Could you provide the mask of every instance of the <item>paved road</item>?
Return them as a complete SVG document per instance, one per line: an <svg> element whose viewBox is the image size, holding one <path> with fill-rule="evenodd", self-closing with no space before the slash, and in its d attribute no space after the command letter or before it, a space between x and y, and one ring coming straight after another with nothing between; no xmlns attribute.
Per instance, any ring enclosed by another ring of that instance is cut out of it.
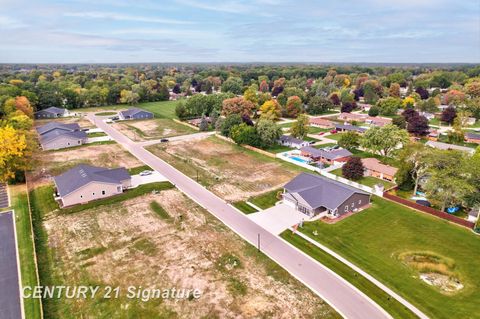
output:
<svg viewBox="0 0 480 319"><path fill-rule="evenodd" d="M0 183L0 208L4 208L9 207L9 203L8 194L7 185L3 183Z"/></svg>
<svg viewBox="0 0 480 319"><path fill-rule="evenodd" d="M12 211L0 213L0 319L22 319L21 306L17 257L14 224L13 220L14 216Z"/></svg>
<svg viewBox="0 0 480 319"><path fill-rule="evenodd" d="M159 172L174 184L183 192L215 216L247 241L256 246L260 237L261 250L316 293L333 307L345 318L358 319L392 318L387 313L369 298L357 289L327 268L295 248L280 238L272 234L261 227L244 215L238 212L224 201L182 173L152 154L136 143L132 141L116 130L90 113L87 117L96 125L101 128L115 140L143 162Z"/></svg>

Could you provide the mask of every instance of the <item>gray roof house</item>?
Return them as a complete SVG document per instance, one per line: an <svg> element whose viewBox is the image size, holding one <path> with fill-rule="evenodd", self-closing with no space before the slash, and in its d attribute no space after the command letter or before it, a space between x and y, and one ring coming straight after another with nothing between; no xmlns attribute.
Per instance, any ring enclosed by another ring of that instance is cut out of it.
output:
<svg viewBox="0 0 480 319"><path fill-rule="evenodd" d="M63 207L87 202L120 194L127 188L131 187L131 178L129 172L124 168L111 169L81 164L60 175L54 177L54 182L56 187L57 199Z"/></svg>
<svg viewBox="0 0 480 319"><path fill-rule="evenodd" d="M302 156L310 157L315 161L320 161L326 163L331 163L335 161L339 162L343 162L347 160L352 154L351 152L345 149L334 149L328 150L322 149L318 149L314 147L309 146L307 147L300 148Z"/></svg>
<svg viewBox="0 0 480 319"><path fill-rule="evenodd" d="M87 142L87 136L86 132L82 131L79 125L75 123L70 124L66 124L51 122L47 124L36 129L39 135L39 139L41 146L43 150L53 150L71 147L81 145Z"/></svg>
<svg viewBox="0 0 480 319"><path fill-rule="evenodd" d="M468 147L461 146L457 145L440 142L428 140L425 144L426 146L430 146L430 147L442 150L456 150L472 154L475 152L475 149Z"/></svg>
<svg viewBox="0 0 480 319"><path fill-rule="evenodd" d="M335 130L338 131L352 131L360 133L363 133L368 129L360 127L352 125L344 124L335 124Z"/></svg>
<svg viewBox="0 0 480 319"><path fill-rule="evenodd" d="M125 111L123 111L119 112L119 118L122 120L146 119L150 119L154 117L153 113L137 108L132 108Z"/></svg>
<svg viewBox="0 0 480 319"><path fill-rule="evenodd" d="M290 147L299 148L303 147L311 145L310 144L310 142L299 139L289 135L282 135L277 142L278 144Z"/></svg>
<svg viewBox="0 0 480 319"><path fill-rule="evenodd" d="M49 108L37 111L34 114L35 119L50 118L56 118L68 116L69 113L67 109L55 107L49 107Z"/></svg>
<svg viewBox="0 0 480 319"><path fill-rule="evenodd" d="M285 185L283 196L284 203L311 217L317 216L335 218L343 215L347 213L356 211L370 205L370 194L350 186L319 175L315 175L308 173L301 173Z"/></svg>

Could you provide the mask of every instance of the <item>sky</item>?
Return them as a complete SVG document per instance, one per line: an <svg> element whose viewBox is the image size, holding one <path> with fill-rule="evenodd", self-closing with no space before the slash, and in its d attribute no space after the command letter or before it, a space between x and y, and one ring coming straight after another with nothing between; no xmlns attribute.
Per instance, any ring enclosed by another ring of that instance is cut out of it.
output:
<svg viewBox="0 0 480 319"><path fill-rule="evenodd" d="M341 62L408 63L452 63L459 62L480 63L480 0L296 0L177 0L165 1L143 0L0 0L0 63L124 63L157 62Z"/></svg>

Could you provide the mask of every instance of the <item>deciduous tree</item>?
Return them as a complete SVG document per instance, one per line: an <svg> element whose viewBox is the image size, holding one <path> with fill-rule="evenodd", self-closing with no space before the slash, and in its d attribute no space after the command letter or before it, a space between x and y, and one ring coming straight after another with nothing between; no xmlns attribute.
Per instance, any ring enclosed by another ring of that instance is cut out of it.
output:
<svg viewBox="0 0 480 319"><path fill-rule="evenodd" d="M364 167L362 162L360 158L355 156L351 156L348 160L342 167L342 175L346 178L352 180L358 180L362 178L364 174Z"/></svg>

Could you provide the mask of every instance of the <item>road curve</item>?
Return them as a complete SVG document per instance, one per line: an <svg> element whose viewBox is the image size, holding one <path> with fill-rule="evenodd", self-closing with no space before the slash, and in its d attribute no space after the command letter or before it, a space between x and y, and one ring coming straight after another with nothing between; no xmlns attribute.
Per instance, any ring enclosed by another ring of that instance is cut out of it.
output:
<svg viewBox="0 0 480 319"><path fill-rule="evenodd" d="M345 318L354 319L379 319L392 318L389 314L359 290L332 271L297 249L279 237L270 233L230 206L223 200L170 165L143 148L143 146L134 142L90 112L86 117L140 160L163 175L180 190L216 217L251 244L257 246L260 238L260 250L276 262L323 299Z"/></svg>

